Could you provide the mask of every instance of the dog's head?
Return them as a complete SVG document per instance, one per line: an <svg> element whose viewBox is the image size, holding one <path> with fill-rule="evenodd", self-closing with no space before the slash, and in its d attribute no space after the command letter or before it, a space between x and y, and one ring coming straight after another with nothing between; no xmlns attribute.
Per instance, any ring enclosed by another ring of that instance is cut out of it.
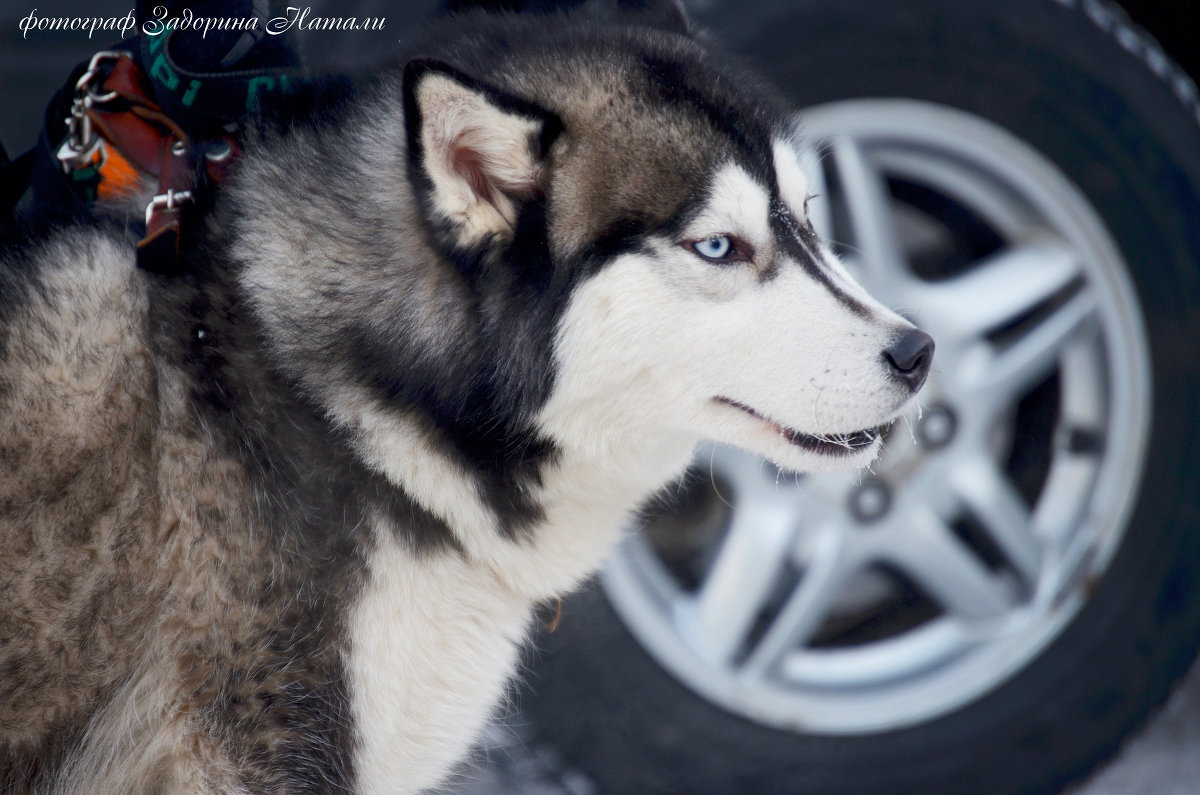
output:
<svg viewBox="0 0 1200 795"><path fill-rule="evenodd" d="M551 337L528 343L548 345L546 387L538 402L534 427L560 445L610 446L616 437L652 439L664 433L714 438L761 453L788 468L807 471L865 464L878 452L880 431L910 404L928 374L934 346L929 337L874 300L856 284L814 232L806 213L811 197L788 116L690 38L669 33L613 30L560 47L499 57L488 74L475 72L469 55L461 66L424 58L407 64L403 81L409 171L433 239L469 282L490 282L479 299L553 319Z"/></svg>

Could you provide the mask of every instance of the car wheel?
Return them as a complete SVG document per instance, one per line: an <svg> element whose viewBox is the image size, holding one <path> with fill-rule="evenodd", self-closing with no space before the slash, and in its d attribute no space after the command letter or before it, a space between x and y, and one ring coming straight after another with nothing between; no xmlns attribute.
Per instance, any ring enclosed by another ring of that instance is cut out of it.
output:
<svg viewBox="0 0 1200 795"><path fill-rule="evenodd" d="M868 289L934 335L939 349L920 411L891 429L883 457L865 473L797 478L730 447L704 446L685 480L654 500L595 586L567 603L559 631L543 636L523 708L538 735L608 792L748 793L1029 792L1058 789L1106 758L1166 695L1200 644L1200 548L1195 491L1200 313L1200 135L1193 92L1160 52L1108 4L1024 0L984 6L948 0L888 4L851 0L837 3L766 4L738 17L719 5L705 21L734 47L753 54L803 111L799 117L812 143L813 220Z"/></svg>

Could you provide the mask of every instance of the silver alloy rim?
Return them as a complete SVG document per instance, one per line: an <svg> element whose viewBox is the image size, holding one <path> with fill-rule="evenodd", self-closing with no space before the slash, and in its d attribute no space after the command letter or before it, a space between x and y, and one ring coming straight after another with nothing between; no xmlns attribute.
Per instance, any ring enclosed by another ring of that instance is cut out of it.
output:
<svg viewBox="0 0 1200 795"><path fill-rule="evenodd" d="M1079 611L1119 545L1138 488L1150 418L1150 360L1138 304L1122 257L1093 209L1057 168L1005 131L974 115L908 100L853 100L803 112L803 128L825 155L808 163L813 182L812 221L827 239L847 241L846 266L880 299L913 319L937 340L934 368L920 412L893 427L883 457L866 473L793 478L752 455L723 446L703 445L693 465L711 479L726 507L701 575L685 585L644 533L633 533L611 558L601 578L608 597L633 634L657 661L698 694L733 712L776 727L821 734L864 734L911 726L946 714L993 691L1046 650ZM985 255L935 279L910 267L925 222L896 194L896 184L912 185L969 212L1001 242ZM1018 487L1013 447L1032 444L1023 407L1037 401L1053 408L1053 432L1042 445L1035 484ZM852 634L840 638L830 626L863 615ZM880 616L903 617L899 625L883 631Z"/></svg>

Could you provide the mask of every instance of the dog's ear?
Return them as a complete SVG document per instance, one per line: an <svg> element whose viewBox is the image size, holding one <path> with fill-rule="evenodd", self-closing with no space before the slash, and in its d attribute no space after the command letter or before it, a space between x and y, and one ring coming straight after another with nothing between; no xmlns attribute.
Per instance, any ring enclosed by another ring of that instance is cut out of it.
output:
<svg viewBox="0 0 1200 795"><path fill-rule="evenodd" d="M443 63L428 59L409 61L404 70L403 87L410 173L426 194L428 208L436 225L449 226L457 245L471 247L493 236L510 237L523 203L531 201L544 194L544 158L562 126L556 116L532 104L488 86Z"/></svg>

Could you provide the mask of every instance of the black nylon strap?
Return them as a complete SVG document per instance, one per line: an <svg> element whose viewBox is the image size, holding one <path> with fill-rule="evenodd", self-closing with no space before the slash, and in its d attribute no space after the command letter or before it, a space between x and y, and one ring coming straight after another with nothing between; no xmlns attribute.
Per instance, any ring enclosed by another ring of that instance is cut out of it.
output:
<svg viewBox="0 0 1200 795"><path fill-rule="evenodd" d="M268 96L281 96L292 92L299 84L299 62L288 36L269 36L264 33L264 25L284 11L282 0L208 0L204 2L168 2L164 7L163 0L139 0L138 11L139 20L162 22L165 7L167 19L178 18L186 7L197 17L226 20L258 19L255 30L218 30L201 34L194 29L169 30L155 35L140 34L139 61L152 81L155 99L169 116L192 134L210 134L222 125L241 119Z"/></svg>
<svg viewBox="0 0 1200 795"><path fill-rule="evenodd" d="M243 117L269 95L285 96L296 88L300 79L295 65L239 70L205 72L193 71L181 66L172 53L173 41L179 33L165 33L154 37L142 36L141 57L143 67L153 83L155 99L169 116L186 129L207 131Z"/></svg>

